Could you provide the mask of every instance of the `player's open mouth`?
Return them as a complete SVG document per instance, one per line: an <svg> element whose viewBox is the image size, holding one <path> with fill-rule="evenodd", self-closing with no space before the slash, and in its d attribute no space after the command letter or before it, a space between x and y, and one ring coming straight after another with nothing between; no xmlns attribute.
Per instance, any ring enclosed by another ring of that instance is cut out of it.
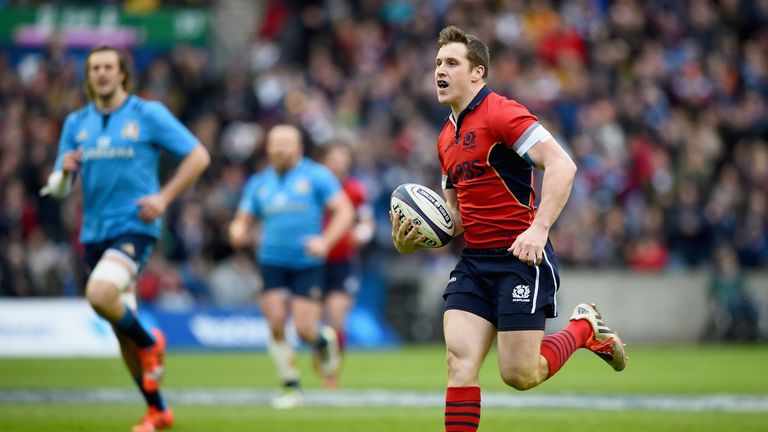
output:
<svg viewBox="0 0 768 432"><path fill-rule="evenodd" d="M443 89L448 87L448 83L446 81L442 80L438 80L437 82L437 86L442 89Z"/></svg>

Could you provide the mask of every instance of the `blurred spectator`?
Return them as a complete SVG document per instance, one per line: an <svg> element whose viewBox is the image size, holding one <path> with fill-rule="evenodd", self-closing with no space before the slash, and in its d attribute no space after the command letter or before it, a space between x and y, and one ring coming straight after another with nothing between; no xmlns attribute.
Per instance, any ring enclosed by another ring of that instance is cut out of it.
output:
<svg viewBox="0 0 768 432"><path fill-rule="evenodd" d="M212 303L217 306L235 308L257 303L257 295L261 289L261 280L259 273L255 270L253 260L247 252L237 252L218 264L210 271L208 280L210 285Z"/></svg>
<svg viewBox="0 0 768 432"><path fill-rule="evenodd" d="M659 208L655 207L645 208L642 224L640 228L638 236L630 242L627 260L630 269L638 271L651 272L657 272L662 271L666 268L669 258L669 252L664 242L662 222L663 222L663 214Z"/></svg>
<svg viewBox="0 0 768 432"><path fill-rule="evenodd" d="M16 240L4 245L2 257L0 264L0 286L4 295L14 297L26 297L35 295L34 286L31 273L25 258L24 246L20 241Z"/></svg>
<svg viewBox="0 0 768 432"><path fill-rule="evenodd" d="M736 253L730 245L723 245L715 252L714 264L710 279L710 294L715 312L711 326L715 333L705 336L717 339L753 341L759 337L758 325L759 319L757 306L746 290L744 275Z"/></svg>

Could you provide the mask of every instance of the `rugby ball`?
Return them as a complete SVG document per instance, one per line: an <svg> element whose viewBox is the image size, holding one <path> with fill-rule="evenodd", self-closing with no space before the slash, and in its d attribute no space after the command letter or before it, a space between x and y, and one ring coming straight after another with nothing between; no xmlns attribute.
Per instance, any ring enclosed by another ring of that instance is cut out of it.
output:
<svg viewBox="0 0 768 432"><path fill-rule="evenodd" d="M391 211L402 221L407 218L411 218L413 226L427 239L417 244L429 248L438 248L447 244L453 237L455 228L453 219L447 205L440 195L425 186L413 183L408 183L398 186L392 193L390 203Z"/></svg>

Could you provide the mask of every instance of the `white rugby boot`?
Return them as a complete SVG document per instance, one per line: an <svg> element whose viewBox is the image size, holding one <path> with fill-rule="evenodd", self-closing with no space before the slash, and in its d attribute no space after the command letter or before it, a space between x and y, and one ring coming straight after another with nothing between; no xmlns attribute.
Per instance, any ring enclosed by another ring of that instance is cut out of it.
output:
<svg viewBox="0 0 768 432"><path fill-rule="evenodd" d="M302 391L298 389L292 388L290 389L286 389L283 394L274 398L271 402L271 406L276 409L290 409L300 407L304 405L304 399Z"/></svg>

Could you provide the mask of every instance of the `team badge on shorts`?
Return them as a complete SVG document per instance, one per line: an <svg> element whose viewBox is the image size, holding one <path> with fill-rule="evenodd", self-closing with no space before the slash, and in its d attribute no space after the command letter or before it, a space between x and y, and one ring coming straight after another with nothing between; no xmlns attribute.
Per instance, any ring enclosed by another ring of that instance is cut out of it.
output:
<svg viewBox="0 0 768 432"><path fill-rule="evenodd" d="M528 285L518 285L513 289L512 294L513 302L530 302L530 289Z"/></svg>
<svg viewBox="0 0 768 432"><path fill-rule="evenodd" d="M133 258L136 254L135 247L133 243L124 243L120 246L120 250L127 254L128 255Z"/></svg>
<svg viewBox="0 0 768 432"><path fill-rule="evenodd" d="M318 286L314 286L308 291L308 296L312 299L316 300L320 300L322 297L322 288Z"/></svg>

